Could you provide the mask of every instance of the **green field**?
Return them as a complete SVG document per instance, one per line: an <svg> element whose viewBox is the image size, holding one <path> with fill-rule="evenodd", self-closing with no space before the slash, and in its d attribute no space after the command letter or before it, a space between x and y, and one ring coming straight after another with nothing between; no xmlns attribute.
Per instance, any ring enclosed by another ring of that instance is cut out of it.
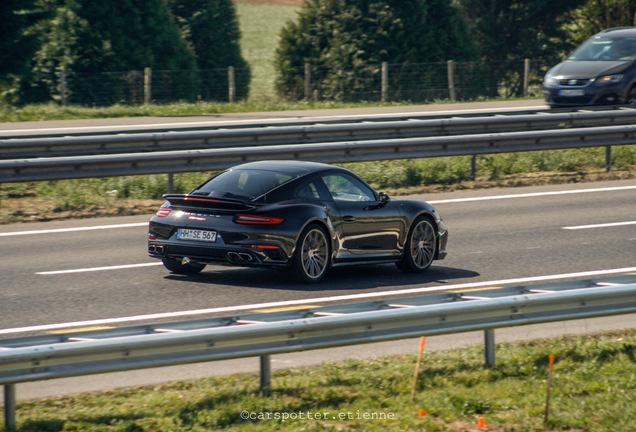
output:
<svg viewBox="0 0 636 432"><path fill-rule="evenodd" d="M483 347L424 353L417 381L415 400L410 402L418 347L415 341L412 355L330 363L315 367L291 368L273 373L271 395L260 395L258 374L240 374L131 389L107 391L18 403L17 419L19 432L64 431L154 431L333 431L513 431L517 432L536 431L611 432L636 430L636 331L630 331L497 345L497 361L493 368L484 368ZM550 402L546 406L549 354L555 355ZM480 417L487 428L477 428Z"/></svg>
<svg viewBox="0 0 636 432"><path fill-rule="evenodd" d="M276 98L274 91L274 82L275 72L273 62L275 49L278 43L280 29L287 21L295 18L298 7L282 5L261 5L238 3L237 10L242 35L241 46L244 57L250 65L253 75L250 96L252 100L266 102Z"/></svg>

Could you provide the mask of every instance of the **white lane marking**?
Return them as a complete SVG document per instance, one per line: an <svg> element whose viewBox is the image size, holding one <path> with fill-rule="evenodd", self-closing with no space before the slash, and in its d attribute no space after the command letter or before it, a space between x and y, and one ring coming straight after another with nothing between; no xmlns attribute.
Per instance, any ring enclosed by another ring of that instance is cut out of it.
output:
<svg viewBox="0 0 636 432"><path fill-rule="evenodd" d="M95 230L114 229L147 226L149 222L144 222L140 223L135 223L97 226L77 227L54 229L36 230L26 231L12 232L0 233L0 237L41 234L62 233Z"/></svg>
<svg viewBox="0 0 636 432"><path fill-rule="evenodd" d="M53 271L38 272L34 274L41 275L54 275L74 273L92 272L97 271L114 270L134 268L154 266L163 264L160 262L153 262L151 263L132 264L126 265L122 265L102 267L85 268Z"/></svg>
<svg viewBox="0 0 636 432"><path fill-rule="evenodd" d="M195 126L220 126L238 124L287 122L291 119L306 120L318 120L358 118L364 119L368 118L387 117L420 116L446 114L471 113L474 112L501 112L514 111L519 109L534 110L545 109L545 106L532 106L528 107L510 107L454 110L437 111L406 112L367 114L311 116L300 116L302 115L259 119L236 119L216 121L194 122L176 122L170 123L119 125L62 127L56 128L23 129L9 130L0 130L0 134L29 132L74 131L98 131L102 130L106 131L114 129L121 130L144 128L151 130L154 128L177 127L184 126L188 127Z"/></svg>
<svg viewBox="0 0 636 432"><path fill-rule="evenodd" d="M507 284L519 284L573 278L580 278L636 272L636 267L582 272L540 276L489 281L430 287L426 287L337 296L254 304L172 312L114 318L109 318L83 321L33 326L0 330L0 335L7 334L56 330L66 328L134 322L158 319L168 319L216 313L224 313L250 310L323 303L331 303L346 300L363 300L377 297L426 293L483 287L496 286Z"/></svg>
<svg viewBox="0 0 636 432"><path fill-rule="evenodd" d="M605 188L587 189L561 191L543 192L519 194L488 196L441 200L435 200L427 201L431 204L439 204L458 203L480 201L527 198L564 195L588 193L605 192L631 190L636 189L636 185L632 186L612 187Z"/></svg>
<svg viewBox="0 0 636 432"><path fill-rule="evenodd" d="M613 227L631 225L635 225L636 221L628 221L624 222L606 223L600 224L586 225L574 226L562 227L562 229L569 230L591 229L598 228Z"/></svg>

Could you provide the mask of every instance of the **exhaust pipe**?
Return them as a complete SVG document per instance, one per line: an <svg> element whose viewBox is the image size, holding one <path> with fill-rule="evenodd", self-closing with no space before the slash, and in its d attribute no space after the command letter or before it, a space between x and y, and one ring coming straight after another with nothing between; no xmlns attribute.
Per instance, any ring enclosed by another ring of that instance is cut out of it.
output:
<svg viewBox="0 0 636 432"><path fill-rule="evenodd" d="M250 262L253 260L252 256L246 253L239 253L239 256L242 261L245 261Z"/></svg>
<svg viewBox="0 0 636 432"><path fill-rule="evenodd" d="M148 249L149 253L156 254L163 254L164 252L164 246L162 245L149 245Z"/></svg>
<svg viewBox="0 0 636 432"><path fill-rule="evenodd" d="M239 254L235 252L228 252L227 255L228 260L231 262L239 261L241 260Z"/></svg>
<svg viewBox="0 0 636 432"><path fill-rule="evenodd" d="M228 252L227 257L230 262L249 262L253 261L253 257L249 254L245 253L232 252Z"/></svg>

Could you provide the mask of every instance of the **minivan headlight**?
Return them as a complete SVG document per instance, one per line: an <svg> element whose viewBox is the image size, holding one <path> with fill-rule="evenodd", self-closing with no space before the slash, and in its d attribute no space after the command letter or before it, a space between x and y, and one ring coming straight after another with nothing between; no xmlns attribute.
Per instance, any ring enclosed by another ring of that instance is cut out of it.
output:
<svg viewBox="0 0 636 432"><path fill-rule="evenodd" d="M544 78L544 84L545 86L554 85L558 84L556 77L550 74L546 74Z"/></svg>
<svg viewBox="0 0 636 432"><path fill-rule="evenodd" d="M622 74L615 74L611 75L607 75L596 78L595 83L597 85L604 85L616 83L620 82L624 75Z"/></svg>

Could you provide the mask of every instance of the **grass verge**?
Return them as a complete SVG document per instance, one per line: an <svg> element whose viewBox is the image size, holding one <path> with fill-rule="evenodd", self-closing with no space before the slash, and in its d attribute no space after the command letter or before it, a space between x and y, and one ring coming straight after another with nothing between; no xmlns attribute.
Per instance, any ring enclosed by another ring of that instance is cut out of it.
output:
<svg viewBox="0 0 636 432"><path fill-rule="evenodd" d="M603 432L636 430L636 330L515 343L497 344L497 365L485 369L482 347L443 351L425 352L419 376L415 401L410 401L417 346L413 355L362 360L352 360L313 367L285 369L273 373L271 394L265 397L259 393L259 377L255 374L240 374L146 387L18 402L18 431L209 431L214 430L249 431L335 431L339 430L370 431L542 431L547 430ZM550 353L556 356L548 418L545 424L548 360ZM487 428L481 430L477 425L479 417L484 419Z"/></svg>
<svg viewBox="0 0 636 432"><path fill-rule="evenodd" d="M478 156L476 178L471 180L470 157L457 157L342 164L367 180L377 189L396 195L483 188L583 182L599 180L612 180L634 178L636 174L636 145L616 147L614 152L613 170L607 174L604 169L604 149L587 149ZM0 184L0 224L105 216L118 216L144 214L152 214L163 201L161 197L168 190L168 179L166 175L155 175L7 184ZM174 176L174 192L188 192L209 177L211 172L178 174Z"/></svg>

